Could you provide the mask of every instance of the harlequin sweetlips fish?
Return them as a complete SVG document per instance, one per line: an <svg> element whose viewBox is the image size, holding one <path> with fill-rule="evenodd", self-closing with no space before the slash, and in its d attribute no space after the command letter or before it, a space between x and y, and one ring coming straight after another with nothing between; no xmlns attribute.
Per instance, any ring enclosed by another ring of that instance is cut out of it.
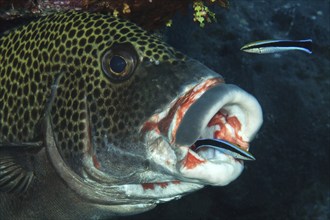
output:
<svg viewBox="0 0 330 220"><path fill-rule="evenodd" d="M0 38L0 207L0 218L95 219L118 215L134 214L149 210L159 203L168 201L202 188L206 185L220 186L228 184L239 176L243 168L243 162L229 153L233 148L239 154L247 155L249 144L262 124L262 111L255 98L235 85L225 84L223 78L197 61L183 55L154 36L147 33L132 23L105 15L82 12L66 12L45 17L10 32ZM219 139L235 145L226 151L218 151L216 147L199 146L204 142L198 142L199 150L193 147L196 140Z"/></svg>

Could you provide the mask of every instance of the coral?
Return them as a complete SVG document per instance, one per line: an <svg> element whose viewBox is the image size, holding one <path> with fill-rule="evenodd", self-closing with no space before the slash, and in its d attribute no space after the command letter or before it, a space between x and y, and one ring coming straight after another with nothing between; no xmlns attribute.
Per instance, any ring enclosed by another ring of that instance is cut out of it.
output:
<svg viewBox="0 0 330 220"><path fill-rule="evenodd" d="M210 11L208 7L204 5L204 2L200 1L196 1L193 3L194 15L194 21L199 23L200 27L204 27L205 25L205 21L209 23L213 21L216 21L215 15L216 14L211 11Z"/></svg>
<svg viewBox="0 0 330 220"><path fill-rule="evenodd" d="M100 0L19 0L0 0L0 17L7 20L19 17L38 16L42 16L60 11L73 10L80 10L106 13L110 13L116 16L128 19L147 29L152 29L164 26L171 26L171 18L178 12L186 12L190 5L193 5L194 13L194 21L196 22L202 27L208 22L216 21L214 12L213 14L206 5L210 5L214 4L226 8L228 7L228 0L181 0L177 1L169 0L130 0L122 1Z"/></svg>

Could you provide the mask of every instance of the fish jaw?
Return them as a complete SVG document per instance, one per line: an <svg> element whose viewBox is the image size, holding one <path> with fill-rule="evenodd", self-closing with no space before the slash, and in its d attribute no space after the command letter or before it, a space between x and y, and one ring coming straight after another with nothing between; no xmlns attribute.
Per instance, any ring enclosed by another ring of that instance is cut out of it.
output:
<svg viewBox="0 0 330 220"><path fill-rule="evenodd" d="M197 151L194 148L194 143L201 138L211 138L222 139L235 144L247 151L249 148L249 143L254 137L256 133L259 129L263 121L261 107L254 97L236 86L225 84L222 78L218 78L210 77L202 82L189 86L184 93L171 103L169 107L163 112L154 115L141 127L141 132L145 134L146 143L150 146L149 155L150 160L174 178L180 181L205 185L223 186L228 184L237 178L243 170L244 166L243 161L236 159L231 156L209 148Z"/></svg>
<svg viewBox="0 0 330 220"><path fill-rule="evenodd" d="M198 138L214 138L223 139L239 145L247 151L248 143L253 137L261 125L262 117L260 106L252 96L235 86L224 84L223 78L212 75L203 78L199 81L185 86L181 93L161 111L151 116L140 128L140 133L147 152L145 160L151 164L144 170L134 173L130 176L118 179L99 170L100 164L92 152L86 152L83 159L84 175L80 176L70 169L58 152L54 138L53 129L48 129L47 140L53 143L47 143L48 154L55 168L71 189L82 197L95 204L116 205L130 204L130 211L125 214L143 212L152 208L158 203L165 202L179 198L184 195L200 189L207 185L219 186L228 184L239 176L243 169L243 163L229 156L212 150L204 151L195 151L193 144ZM189 121L196 122L189 125ZM204 104L207 108L203 109Z"/></svg>

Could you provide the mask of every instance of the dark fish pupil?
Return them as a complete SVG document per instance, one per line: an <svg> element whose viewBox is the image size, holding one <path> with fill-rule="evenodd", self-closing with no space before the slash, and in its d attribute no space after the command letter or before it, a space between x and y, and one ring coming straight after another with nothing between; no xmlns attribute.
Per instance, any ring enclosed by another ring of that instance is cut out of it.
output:
<svg viewBox="0 0 330 220"><path fill-rule="evenodd" d="M120 73L124 71L126 67L127 64L126 63L125 59L121 58L123 57L117 56L113 56L110 61L110 67L112 71L116 73Z"/></svg>

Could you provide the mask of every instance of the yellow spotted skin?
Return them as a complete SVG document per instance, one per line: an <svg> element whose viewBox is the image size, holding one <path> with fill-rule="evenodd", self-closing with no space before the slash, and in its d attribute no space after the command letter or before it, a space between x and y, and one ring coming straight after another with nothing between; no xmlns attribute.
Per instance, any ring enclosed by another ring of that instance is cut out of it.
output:
<svg viewBox="0 0 330 220"><path fill-rule="evenodd" d="M113 44L128 42L134 46L139 56L139 61L163 62L174 63L183 59L183 55L133 24L129 22L104 15L73 12L68 12L49 16L33 22L10 33L0 39L0 134L0 143L20 143L38 141L41 134L41 122L46 115L50 114L59 149L62 155L67 158L72 158L76 154L82 154L90 148L87 139L92 137L94 142L101 141L106 136L109 142L116 144L116 138L136 131L145 115L145 110L141 104L144 98L140 92L125 89L132 81L139 80L137 76L120 85L113 83L103 74L100 61L102 56ZM129 106L122 105L123 99ZM56 94L51 94L53 89ZM133 112L129 109L135 108Z"/></svg>

